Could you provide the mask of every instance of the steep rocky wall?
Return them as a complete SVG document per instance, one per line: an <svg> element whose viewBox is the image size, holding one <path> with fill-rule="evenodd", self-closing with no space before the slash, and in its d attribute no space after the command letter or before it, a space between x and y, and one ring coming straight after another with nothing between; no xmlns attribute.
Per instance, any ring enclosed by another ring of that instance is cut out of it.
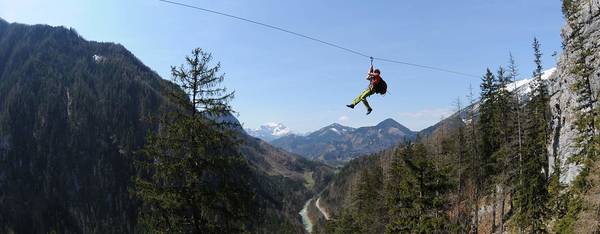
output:
<svg viewBox="0 0 600 234"><path fill-rule="evenodd" d="M574 124L576 116L576 112L574 108L577 106L576 94L570 89L575 81L575 77L571 72L575 64L576 59L580 55L581 49L576 47L576 37L580 35L583 39L583 49L591 49L592 55L587 57L587 61L594 69L591 81L591 85L596 95L600 89L600 0L571 0L570 2L579 8L570 16L561 31L561 36L563 40L564 49L560 57L556 75L551 78L550 87L551 98L550 103L552 111L552 132L551 141L548 147L551 153L550 166L554 165L554 160L558 159L563 170L561 181L565 183L570 183L579 173L580 169L577 165L569 164L568 159L578 151L575 142L575 137L577 133Z"/></svg>

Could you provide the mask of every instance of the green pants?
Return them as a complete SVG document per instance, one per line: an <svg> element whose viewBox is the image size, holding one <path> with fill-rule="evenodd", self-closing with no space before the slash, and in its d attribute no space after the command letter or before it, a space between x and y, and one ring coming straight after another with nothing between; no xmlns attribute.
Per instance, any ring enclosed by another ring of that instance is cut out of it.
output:
<svg viewBox="0 0 600 234"><path fill-rule="evenodd" d="M367 109L371 109L371 108L368 103L366 98L373 94L374 92L370 89L369 88L364 91L356 98L354 100L352 103L352 105L355 105L362 101L364 105L365 105Z"/></svg>

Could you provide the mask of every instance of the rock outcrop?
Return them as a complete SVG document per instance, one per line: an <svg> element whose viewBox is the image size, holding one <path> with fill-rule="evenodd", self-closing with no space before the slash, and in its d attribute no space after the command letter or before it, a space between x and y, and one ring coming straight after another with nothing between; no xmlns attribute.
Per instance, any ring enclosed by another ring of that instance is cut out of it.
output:
<svg viewBox="0 0 600 234"><path fill-rule="evenodd" d="M571 88L576 79L572 72L578 58L581 54L582 50L586 50L591 53L586 56L586 62L594 69L590 81L593 93L597 95L600 90L600 0L570 0L569 2L565 2L565 6L572 5L577 7L568 17L567 22L561 31L564 46L564 50L560 57L557 71L555 76L551 77L550 86L549 86L551 97L550 103L552 112L552 132L551 141L548 146L551 154L550 163L550 169L554 164L554 160L560 160L562 171L561 182L569 184L580 173L580 167L576 165L569 163L568 159L578 152L575 140L577 133L574 123L576 118L577 95Z"/></svg>

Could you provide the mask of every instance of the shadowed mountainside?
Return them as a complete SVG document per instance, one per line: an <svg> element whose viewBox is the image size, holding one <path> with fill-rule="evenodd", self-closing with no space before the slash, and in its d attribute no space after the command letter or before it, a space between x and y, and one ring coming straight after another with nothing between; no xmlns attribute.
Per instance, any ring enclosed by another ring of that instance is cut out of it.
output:
<svg viewBox="0 0 600 234"><path fill-rule="evenodd" d="M177 108L163 92L167 88L173 88L173 84L162 79L121 45L86 41L72 29L42 25L10 24L0 19L0 108L0 232L35 233L58 232L79 232L130 233L138 230L137 213L140 203L130 192L132 184L131 178L136 172L132 163L137 151L145 144L147 134L156 130L161 116L168 111ZM297 212L301 209L304 201L326 182L332 171L330 167L306 160L272 147L265 143L240 132L242 143L238 150L244 155L252 168L260 208L255 215L260 222L248 227L257 232L270 232L275 230L295 233L303 231Z"/></svg>

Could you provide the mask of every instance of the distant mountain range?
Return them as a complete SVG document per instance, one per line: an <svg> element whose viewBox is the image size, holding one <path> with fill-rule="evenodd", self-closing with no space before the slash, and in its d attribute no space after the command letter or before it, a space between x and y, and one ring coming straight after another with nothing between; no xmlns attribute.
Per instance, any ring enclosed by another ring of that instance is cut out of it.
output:
<svg viewBox="0 0 600 234"><path fill-rule="evenodd" d="M269 142L276 139L292 134L291 130L282 124L280 123L267 123L265 124L260 126L259 128L255 129L245 129L246 132L250 135L263 140Z"/></svg>
<svg viewBox="0 0 600 234"><path fill-rule="evenodd" d="M387 119L374 126L356 128L348 127L335 123L320 129L305 136L301 136L293 134L270 141L272 145L300 155L310 159L323 161L333 165L337 165L348 161L359 156L377 152L394 146L404 141L414 139L418 134L392 119Z"/></svg>

